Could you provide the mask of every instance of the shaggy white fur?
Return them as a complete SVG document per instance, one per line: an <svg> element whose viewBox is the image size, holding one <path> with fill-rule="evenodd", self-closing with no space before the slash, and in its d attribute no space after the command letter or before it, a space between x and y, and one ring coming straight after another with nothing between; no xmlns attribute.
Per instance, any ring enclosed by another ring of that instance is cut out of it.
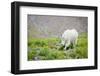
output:
<svg viewBox="0 0 100 76"><path fill-rule="evenodd" d="M69 29L65 31L64 32L62 35L61 39L61 43L64 47L64 49L65 51L67 47L71 44L72 44L74 48L77 43L78 33L76 29L73 29L69 30Z"/></svg>

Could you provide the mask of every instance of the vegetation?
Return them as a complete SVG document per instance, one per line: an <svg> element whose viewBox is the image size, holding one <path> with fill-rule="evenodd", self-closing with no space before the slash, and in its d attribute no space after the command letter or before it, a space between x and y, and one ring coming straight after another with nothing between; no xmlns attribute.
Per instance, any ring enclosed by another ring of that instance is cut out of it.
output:
<svg viewBox="0 0 100 76"><path fill-rule="evenodd" d="M71 49L69 49L65 51L61 45L60 44L61 40L60 42L60 39L56 38L42 38L44 39L37 38L33 38L28 40L28 60L48 60L63 59L76 59L87 58L88 56L88 45L87 41L88 43L87 38L87 34L85 33L81 33L83 34L80 34L78 38L78 42L75 48Z"/></svg>

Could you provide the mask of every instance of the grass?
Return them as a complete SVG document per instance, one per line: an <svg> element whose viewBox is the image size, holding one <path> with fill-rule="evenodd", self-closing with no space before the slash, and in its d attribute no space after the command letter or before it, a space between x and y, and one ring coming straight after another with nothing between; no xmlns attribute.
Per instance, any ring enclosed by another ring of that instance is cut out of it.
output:
<svg viewBox="0 0 100 76"><path fill-rule="evenodd" d="M88 49L87 51L88 47L87 34L85 33L81 33L83 34L80 34L78 38L78 42L75 48L73 49L71 49L64 51L62 47L60 46L59 45L61 41L59 40L61 39L55 38L42 38L44 39L37 38L33 38L28 40L28 58L29 62L31 60L48 60L63 59L78 59L87 58L88 56Z"/></svg>

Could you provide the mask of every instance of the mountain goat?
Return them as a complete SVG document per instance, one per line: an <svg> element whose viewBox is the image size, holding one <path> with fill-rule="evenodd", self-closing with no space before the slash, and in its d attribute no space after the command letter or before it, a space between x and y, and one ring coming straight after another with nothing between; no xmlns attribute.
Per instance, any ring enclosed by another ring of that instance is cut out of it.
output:
<svg viewBox="0 0 100 76"><path fill-rule="evenodd" d="M64 50L68 49L70 46L75 47L75 46L77 43L78 33L76 29L73 29L69 30L69 29L65 31L64 32L62 35L61 40L61 44L64 46Z"/></svg>

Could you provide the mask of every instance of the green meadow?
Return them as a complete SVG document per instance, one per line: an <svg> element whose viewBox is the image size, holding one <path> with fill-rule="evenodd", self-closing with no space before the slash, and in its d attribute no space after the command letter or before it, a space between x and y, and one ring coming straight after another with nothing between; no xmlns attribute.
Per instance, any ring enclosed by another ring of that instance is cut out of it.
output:
<svg viewBox="0 0 100 76"><path fill-rule="evenodd" d="M29 38L28 41L28 59L29 61L34 60L52 60L59 59L57 60L64 59L79 59L88 58L88 41L87 34L85 33L81 33L78 38L78 41L76 46L74 47L76 48L69 49L65 51L61 45L60 44L61 40L58 38Z"/></svg>

